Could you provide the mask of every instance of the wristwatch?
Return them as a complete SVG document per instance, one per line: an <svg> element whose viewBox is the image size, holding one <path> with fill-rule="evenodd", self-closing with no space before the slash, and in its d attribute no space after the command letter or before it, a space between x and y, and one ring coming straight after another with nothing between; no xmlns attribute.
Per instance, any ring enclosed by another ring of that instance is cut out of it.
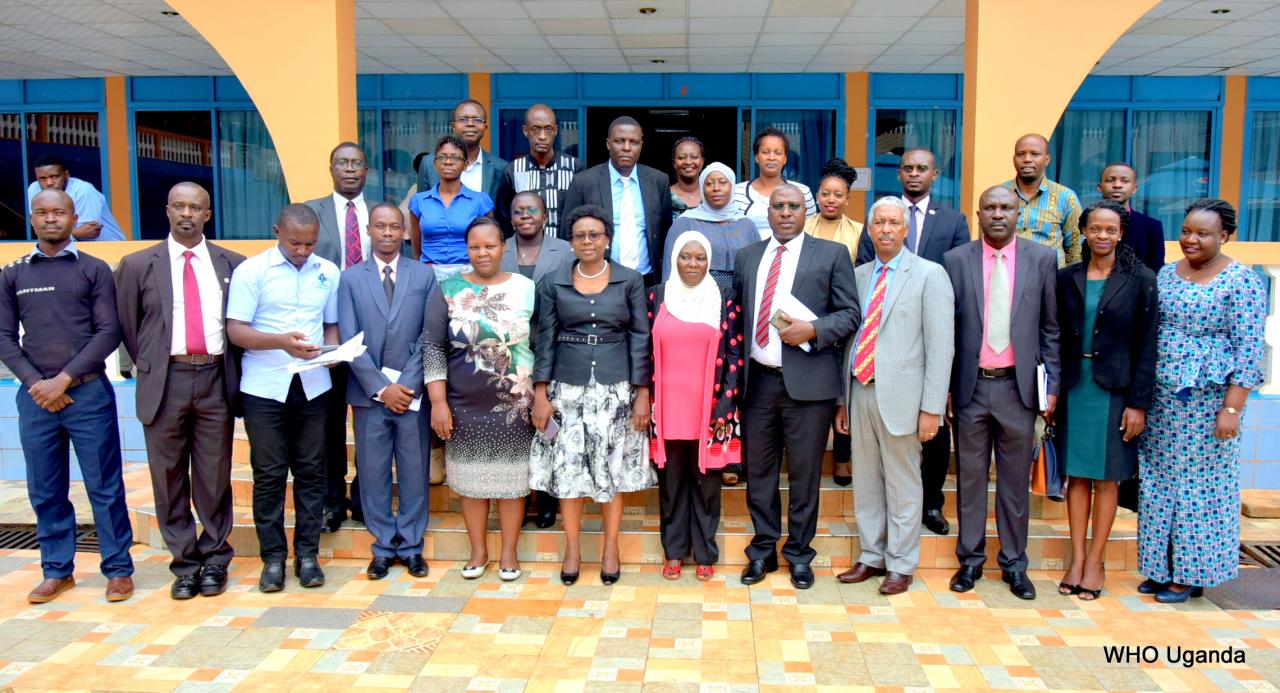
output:
<svg viewBox="0 0 1280 693"><path fill-rule="evenodd" d="M1240 410L1234 407L1226 406L1221 410L1232 415L1236 415L1240 414Z"/></svg>

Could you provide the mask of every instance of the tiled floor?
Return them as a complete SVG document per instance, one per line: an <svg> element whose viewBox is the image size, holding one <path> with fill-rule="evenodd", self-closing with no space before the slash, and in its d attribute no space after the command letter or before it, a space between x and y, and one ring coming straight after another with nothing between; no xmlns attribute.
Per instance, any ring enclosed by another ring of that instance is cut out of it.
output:
<svg viewBox="0 0 1280 693"><path fill-rule="evenodd" d="M254 589L260 562L237 558L228 594L178 603L168 599L167 552L135 546L137 594L125 604L106 604L95 555L79 555L78 586L49 605L29 606L23 597L40 576L35 552L0 551L0 686L16 690L243 691L377 689L427 691L600 691L913 690L1038 690L1274 691L1280 688L1280 612L1223 612L1204 599L1180 607L1159 606L1133 592L1138 579L1134 573L1111 573L1104 598L1093 604L1054 594L1057 573L1033 572L1041 597L1035 602L1016 601L996 578L983 580L972 594L947 592L948 570L922 570L910 592L890 598L879 596L873 584L842 586L823 568L814 590L792 590L783 570L751 589L739 584L735 572L700 585L688 571L679 582L664 582L654 566L626 566L618 586L600 586L597 566L585 565L578 586L560 586L556 564L525 564L525 578L503 585L492 571L480 581L463 581L454 562L432 562L430 577L417 581L398 567L383 582L366 580L363 560L326 560L329 583L318 590L303 591L291 577L286 592L264 596ZM1167 647L1244 650L1246 664L1185 666L1164 661ZM1151 664L1107 664L1103 648L1110 645L1154 645L1161 660Z"/></svg>

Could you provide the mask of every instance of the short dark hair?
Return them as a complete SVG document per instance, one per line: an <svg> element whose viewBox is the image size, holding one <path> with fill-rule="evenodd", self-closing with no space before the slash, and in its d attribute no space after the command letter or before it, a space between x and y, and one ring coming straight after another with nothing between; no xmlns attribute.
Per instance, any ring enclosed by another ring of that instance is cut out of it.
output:
<svg viewBox="0 0 1280 693"><path fill-rule="evenodd" d="M370 218L377 211L381 209L391 209L395 211L400 215L402 224L405 220L404 217L404 213L399 206L391 202L386 201L382 201L370 206L367 211Z"/></svg>
<svg viewBox="0 0 1280 693"><path fill-rule="evenodd" d="M58 166L67 171L67 167L62 159L56 155L52 154L41 154L35 161L33 165L33 169L36 169L48 166Z"/></svg>
<svg viewBox="0 0 1280 693"><path fill-rule="evenodd" d="M703 143L698 138L691 136L684 136L675 141L672 148L672 159L674 159L680 145L686 143L693 143L699 148L700 154L705 159L705 148Z"/></svg>
<svg viewBox="0 0 1280 693"><path fill-rule="evenodd" d="M633 126L642 130L643 132L643 128L637 120L630 116L623 115L618 117L611 121L607 130L607 135L611 135L615 128L621 126Z"/></svg>
<svg viewBox="0 0 1280 693"><path fill-rule="evenodd" d="M320 222L319 218L314 210L305 204L299 203L292 203L284 207L281 211L276 223L277 226L283 226L289 222L304 226L318 226Z"/></svg>
<svg viewBox="0 0 1280 693"><path fill-rule="evenodd" d="M1237 230L1237 212L1233 205L1221 198L1201 198L1194 201L1187 207L1185 214L1189 215L1194 212L1201 211L1211 212L1217 215L1223 229L1229 236Z"/></svg>
<svg viewBox="0 0 1280 693"><path fill-rule="evenodd" d="M1110 211L1118 215L1122 232L1128 233L1131 221L1131 216L1127 206L1113 200L1107 199L1102 199L1087 206L1081 213L1078 225L1082 231L1087 226L1089 217L1093 212L1103 210Z"/></svg>
<svg viewBox="0 0 1280 693"><path fill-rule="evenodd" d="M821 170L819 184L830 177L836 177L844 182L850 188L857 179L857 173L855 169L849 165L843 158L835 157L828 160L823 166Z"/></svg>
<svg viewBox="0 0 1280 693"><path fill-rule="evenodd" d="M329 157L330 162L332 162L337 152L341 149L350 147L359 150L367 159L367 155L361 147L357 143L350 141L343 141L334 147L331 151Z"/></svg>
<svg viewBox="0 0 1280 693"><path fill-rule="evenodd" d="M477 106L485 116L487 120L487 109L483 103L473 98L465 98L457 103L454 108L451 117L456 115L457 111L462 107L469 104Z"/></svg>
<svg viewBox="0 0 1280 693"><path fill-rule="evenodd" d="M417 154L414 158L412 162L412 168L415 172L420 171L422 161L429 153L424 151Z"/></svg>
<svg viewBox="0 0 1280 693"><path fill-rule="evenodd" d="M1105 173L1107 169L1118 166L1127 168L1134 173L1136 178L1136 170L1130 163L1123 161L1113 161L1106 164L1102 169L1100 175Z"/></svg>
<svg viewBox="0 0 1280 693"><path fill-rule="evenodd" d="M573 227L578 221L584 218L591 218L599 221L603 224L606 236L612 241L613 235L613 228L611 215L598 205L585 204L577 207L570 211L562 224L561 228L567 229L567 233L571 236Z"/></svg>
<svg viewBox="0 0 1280 693"><path fill-rule="evenodd" d="M473 219L467 226L464 232L464 241L468 243L473 230L482 227L491 226L497 231L500 242L505 244L505 235L501 226L493 217L481 216Z"/></svg>
<svg viewBox="0 0 1280 693"><path fill-rule="evenodd" d="M445 145L451 145L464 152L466 152L466 146L461 139L453 135L445 135L438 140L434 149L434 153L438 153Z"/></svg>
<svg viewBox="0 0 1280 693"><path fill-rule="evenodd" d="M767 137L776 137L782 139L784 146L784 150L789 156L789 148L790 144L786 134L781 130L775 127L770 126L762 129L758 132L753 141L752 149L754 154L758 154L763 139Z"/></svg>

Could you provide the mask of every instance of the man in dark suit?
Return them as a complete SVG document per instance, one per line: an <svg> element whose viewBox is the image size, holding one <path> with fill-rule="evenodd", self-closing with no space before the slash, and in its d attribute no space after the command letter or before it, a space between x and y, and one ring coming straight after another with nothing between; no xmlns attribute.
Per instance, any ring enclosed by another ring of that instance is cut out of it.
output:
<svg viewBox="0 0 1280 693"><path fill-rule="evenodd" d="M469 98L462 101L455 107L451 126L454 135L464 142L466 150L466 159L460 182L470 189L486 193L491 199L495 197L502 174L509 162L480 147L482 140L489 127L485 107L479 101ZM418 193L427 192L439 182L439 175L434 165L434 154L429 154L422 159L418 169Z"/></svg>
<svg viewBox="0 0 1280 693"><path fill-rule="evenodd" d="M202 229L212 216L208 192L196 183L182 182L170 189L166 211L171 226L168 239L122 258L116 272L117 304L124 345L137 366L136 412L143 425L160 534L173 557L170 568L176 578L170 589L173 600L221 594L226 589L228 566L235 552L229 542L234 518L230 479L232 460L232 434L239 387L239 351L227 341L224 318L230 276L245 257L205 241ZM202 527L198 537L191 509L193 502Z"/></svg>
<svg viewBox="0 0 1280 693"><path fill-rule="evenodd" d="M398 558L415 577L426 577L428 569L422 554L428 511L428 456L430 449L429 406L421 406L424 387L420 342L427 298L437 287L434 272L422 263L400 258L405 217L395 205L383 201L370 209L369 232L373 257L344 271L339 282L338 306L340 338L345 341L362 332L367 351L352 362L346 397L354 412L358 467L363 471L362 503L366 525L374 537L373 556L367 571L370 579L383 579ZM398 512L392 512L392 457L399 490Z"/></svg>
<svg viewBox="0 0 1280 693"><path fill-rule="evenodd" d="M610 123L607 140L610 161L590 168L576 175L566 192L562 209L566 214L582 204L599 205L613 216L614 241L611 245L612 259L645 276L646 284L653 284L656 277L661 277L662 252L666 233L672 221L668 174L638 163L643 143L643 130L633 118L622 116ZM558 233L563 240L570 241L571 230L562 226Z"/></svg>
<svg viewBox="0 0 1280 693"><path fill-rule="evenodd" d="M1137 191L1136 173L1128 163L1116 162L1107 165L1102 172L1098 190L1104 197L1122 204L1129 210L1130 223L1121 240L1133 249L1140 260L1154 272L1158 273L1165 263L1165 241L1162 223L1158 220L1141 213L1132 207L1131 198Z"/></svg>
<svg viewBox="0 0 1280 693"><path fill-rule="evenodd" d="M980 198L977 212L982 238L944 254L944 264L955 291L956 345L950 396L957 434L959 527L956 551L961 566L950 581L951 591L968 592L982 575L985 552L988 479L993 446L997 468L996 515L1002 577L1016 597L1034 600L1036 590L1027 575L1028 560L1025 552L1029 520L1028 486L1037 412L1051 422L1060 382L1059 334L1056 295L1057 250L1015 236L1019 209L1019 197L1006 186L988 188ZM1036 367L1042 364L1047 374L1046 407L1041 411Z"/></svg>
<svg viewBox="0 0 1280 693"><path fill-rule="evenodd" d="M970 230L964 215L940 203L931 196L931 188L938 176L935 156L928 148L916 147L905 151L897 174L903 191L902 196L909 206L908 213L909 232L905 247L922 258L941 265L945 252L971 242ZM942 510L945 498L942 490L950 464L952 444L951 430L944 419L936 436L922 444L920 467L923 491L922 523L935 534L948 535L950 528ZM876 258L870 233L862 233L855 266L859 266Z"/></svg>
<svg viewBox="0 0 1280 693"><path fill-rule="evenodd" d="M369 217L368 206L363 196L368 170L367 157L359 146L352 142L342 142L333 149L330 156L330 173L333 183L333 193L307 202L321 222L315 254L334 263L341 271L360 264L370 256L370 239L366 233ZM336 532L350 511L353 520L364 521L360 499L358 472L351 484L349 498L346 477L348 466L347 441L347 399L345 394L349 371L348 364L339 364L333 368L325 431L326 481L322 532Z"/></svg>
<svg viewBox="0 0 1280 693"><path fill-rule="evenodd" d="M750 341L749 360L744 363L743 424L749 509L756 534L745 551L750 561L740 577L744 584L756 584L778 568L777 545L781 536L780 465L784 448L788 452L790 488L788 538L781 552L790 564L791 583L802 590L811 587L814 579L810 564L817 553L809 545L816 533L822 460L838 397L842 395L841 361L844 341L855 332L860 321L853 269L846 246L803 233L806 200L799 189L784 183L771 194L768 215L773 237L740 249L735 260L735 284L745 309L745 334ZM812 321L787 313L800 311L799 303L817 317Z"/></svg>

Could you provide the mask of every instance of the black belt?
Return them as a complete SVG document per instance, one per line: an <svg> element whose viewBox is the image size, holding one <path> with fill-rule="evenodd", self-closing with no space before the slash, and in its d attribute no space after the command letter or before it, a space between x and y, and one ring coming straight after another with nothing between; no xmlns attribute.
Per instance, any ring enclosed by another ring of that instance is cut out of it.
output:
<svg viewBox="0 0 1280 693"><path fill-rule="evenodd" d="M85 383L93 381L102 375L102 372L94 372L72 379L67 389L71 389Z"/></svg>
<svg viewBox="0 0 1280 693"><path fill-rule="evenodd" d="M754 365L781 376L783 368L764 364L756 360L752 359Z"/></svg>
<svg viewBox="0 0 1280 693"><path fill-rule="evenodd" d="M979 377L987 379L996 379L1009 377L1014 374L1014 367L1006 367L1002 368L989 369L985 368L979 368Z"/></svg>
<svg viewBox="0 0 1280 693"><path fill-rule="evenodd" d="M213 355L209 354L192 354L188 355L170 355L170 363L179 363L199 366L220 363L224 356L220 354Z"/></svg>
<svg viewBox="0 0 1280 693"><path fill-rule="evenodd" d="M575 335L561 334L557 336L557 341L562 342L592 345L622 342L626 338L621 335Z"/></svg>

